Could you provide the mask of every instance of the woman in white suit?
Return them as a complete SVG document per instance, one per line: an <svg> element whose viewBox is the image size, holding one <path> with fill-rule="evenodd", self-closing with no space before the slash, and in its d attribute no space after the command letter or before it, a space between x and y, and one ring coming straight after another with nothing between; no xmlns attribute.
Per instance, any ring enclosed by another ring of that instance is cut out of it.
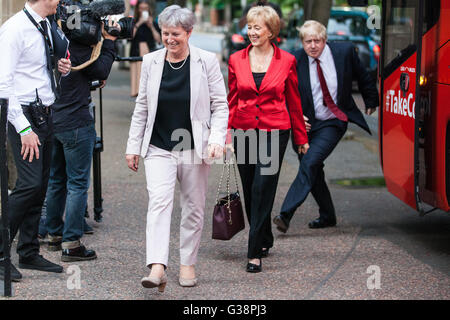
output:
<svg viewBox="0 0 450 320"><path fill-rule="evenodd" d="M151 269L150 275L142 279L141 284L147 288L157 287L163 292L167 281L165 270L168 262L170 225L175 185L179 180L181 193L180 258L180 273L179 282L181 286L195 286L197 282L194 266L196 262L202 230L209 168L208 159L222 157L228 119L228 109L225 85L217 58L214 54L189 45L188 40L191 34L195 20L194 14L188 9L173 5L166 8L158 17L158 22L162 32L162 40L165 48L145 55L143 59L139 91L129 133L126 154L126 160L129 168L134 171L138 171L139 155L144 158L149 200L146 234L147 250L147 266Z"/></svg>

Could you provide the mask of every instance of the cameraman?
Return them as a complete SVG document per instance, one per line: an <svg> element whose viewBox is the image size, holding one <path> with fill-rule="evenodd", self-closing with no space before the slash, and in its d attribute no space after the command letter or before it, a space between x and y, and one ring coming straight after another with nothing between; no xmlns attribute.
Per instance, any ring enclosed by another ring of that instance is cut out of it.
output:
<svg viewBox="0 0 450 320"><path fill-rule="evenodd" d="M94 118L89 109L91 97L90 90L90 83L94 80L102 80L104 85L116 56L114 42L116 38L105 31L104 25L102 25L102 35L104 39L100 55L97 60L85 68L78 71L73 70L70 74L61 80L62 95L54 105L53 123L54 127L54 145L47 196L47 216L46 221L49 237L49 250L55 251L62 249L61 261L66 262L97 259L95 251L86 249L79 241L83 235L84 214L86 210L87 192L89 187L90 171L96 136ZM92 51L91 47L72 40L69 47L71 61L73 66L79 66L90 59ZM118 25L109 20L109 25L119 29ZM66 220L63 222L64 211Z"/></svg>

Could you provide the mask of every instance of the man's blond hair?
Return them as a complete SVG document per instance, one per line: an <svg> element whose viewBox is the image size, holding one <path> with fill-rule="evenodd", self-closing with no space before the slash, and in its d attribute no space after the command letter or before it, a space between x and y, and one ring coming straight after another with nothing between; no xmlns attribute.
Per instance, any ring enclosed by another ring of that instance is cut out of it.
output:
<svg viewBox="0 0 450 320"><path fill-rule="evenodd" d="M308 20L299 28L296 29L300 32L299 33L300 38L303 42L303 39L307 36L318 36L320 39L327 40L327 33L326 28L324 25L317 21L313 20Z"/></svg>

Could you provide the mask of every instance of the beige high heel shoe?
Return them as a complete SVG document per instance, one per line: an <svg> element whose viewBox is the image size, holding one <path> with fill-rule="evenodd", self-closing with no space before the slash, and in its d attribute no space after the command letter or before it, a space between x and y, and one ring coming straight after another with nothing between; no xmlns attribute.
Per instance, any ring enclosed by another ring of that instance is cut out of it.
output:
<svg viewBox="0 0 450 320"><path fill-rule="evenodd" d="M179 284L183 287L192 287L196 286L197 282L197 278L195 276L195 269L191 266L180 265ZM185 278L181 277L182 270L186 271L187 268L192 269L191 272L189 272L191 276L194 275L194 278Z"/></svg>
<svg viewBox="0 0 450 320"><path fill-rule="evenodd" d="M150 276L142 278L141 281L142 286L146 288L151 288L158 287L158 291L160 292L164 292L167 282L167 275L164 273L162 277L156 277Z"/></svg>
<svg viewBox="0 0 450 320"><path fill-rule="evenodd" d="M179 284L183 287L192 287L196 286L197 282L197 278L189 279L185 279L180 277L179 280Z"/></svg>

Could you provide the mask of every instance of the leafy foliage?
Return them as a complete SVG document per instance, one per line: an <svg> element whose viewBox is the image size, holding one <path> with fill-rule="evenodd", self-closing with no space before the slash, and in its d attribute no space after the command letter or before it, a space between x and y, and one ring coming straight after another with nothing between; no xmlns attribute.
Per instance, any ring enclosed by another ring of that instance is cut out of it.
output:
<svg viewBox="0 0 450 320"><path fill-rule="evenodd" d="M241 0L204 0L204 5L213 8L220 9L224 9L225 4L231 4L233 14L233 18L239 18L242 11L241 4ZM288 15L295 7L302 8L304 4L304 0L269 0L279 4L281 7L284 15ZM334 6L348 6L347 0L334 0ZM381 0L369 0L369 5L377 5L381 6ZM194 5L199 1L197 0L191 0L191 3ZM250 3L255 0L247 0L247 3ZM321 0L314 0L319 1Z"/></svg>

